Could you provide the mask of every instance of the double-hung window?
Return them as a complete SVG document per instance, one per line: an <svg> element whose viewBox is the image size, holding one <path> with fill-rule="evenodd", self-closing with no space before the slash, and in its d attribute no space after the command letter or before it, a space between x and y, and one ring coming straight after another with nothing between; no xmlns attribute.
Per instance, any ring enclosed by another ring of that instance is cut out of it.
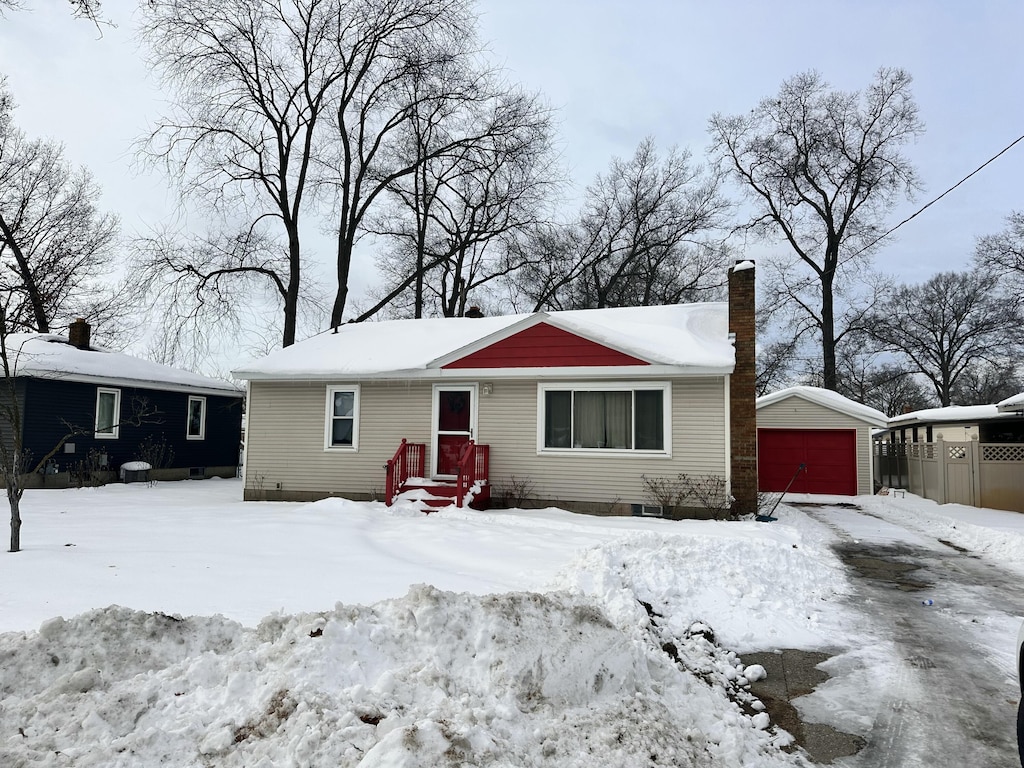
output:
<svg viewBox="0 0 1024 768"><path fill-rule="evenodd" d="M119 435L120 411L120 390L100 387L97 391L95 426L95 437L103 439L117 439Z"/></svg>
<svg viewBox="0 0 1024 768"><path fill-rule="evenodd" d="M671 445L670 422L670 385L666 383L645 383L607 383L541 384L539 390L539 450L546 451L618 451L668 453Z"/></svg>
<svg viewBox="0 0 1024 768"><path fill-rule="evenodd" d="M325 435L325 450L358 450L358 428L359 388L356 384L349 386L328 386L327 393Z"/></svg>
<svg viewBox="0 0 1024 768"><path fill-rule="evenodd" d="M206 397L197 396L189 396L187 410L187 429L186 436L188 440L205 440Z"/></svg>

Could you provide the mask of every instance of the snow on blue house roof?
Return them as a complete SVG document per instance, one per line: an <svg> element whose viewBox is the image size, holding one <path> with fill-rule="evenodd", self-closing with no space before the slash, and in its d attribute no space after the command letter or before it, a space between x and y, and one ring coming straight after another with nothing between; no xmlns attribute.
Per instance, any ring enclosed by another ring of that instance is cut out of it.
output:
<svg viewBox="0 0 1024 768"><path fill-rule="evenodd" d="M728 333L728 305L723 302L709 303L546 312L478 318L428 318L346 324L275 352L232 372L236 378L245 380L328 379L342 377L387 378L413 378L439 375L443 364L542 322L646 361L661 372L730 374L734 366L734 349Z"/></svg>
<svg viewBox="0 0 1024 768"><path fill-rule="evenodd" d="M71 344L67 337L51 334L29 333L16 333L6 336L5 342L11 375L163 390L194 392L198 394L227 395L241 395L238 387L232 384L169 366L144 360L94 345L87 349L81 349Z"/></svg>

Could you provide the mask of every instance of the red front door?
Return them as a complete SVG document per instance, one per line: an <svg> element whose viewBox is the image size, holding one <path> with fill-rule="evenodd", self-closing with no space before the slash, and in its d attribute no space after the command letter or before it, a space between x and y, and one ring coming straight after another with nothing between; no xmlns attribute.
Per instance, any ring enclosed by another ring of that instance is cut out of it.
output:
<svg viewBox="0 0 1024 768"><path fill-rule="evenodd" d="M474 413L474 387L435 387L435 476L457 476L457 464L463 446L472 438L475 424Z"/></svg>

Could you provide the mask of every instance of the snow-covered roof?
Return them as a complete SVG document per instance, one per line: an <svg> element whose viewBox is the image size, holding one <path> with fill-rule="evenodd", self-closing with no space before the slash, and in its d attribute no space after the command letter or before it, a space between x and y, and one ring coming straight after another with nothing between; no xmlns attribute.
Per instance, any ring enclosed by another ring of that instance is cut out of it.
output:
<svg viewBox="0 0 1024 768"><path fill-rule="evenodd" d="M729 374L734 366L734 349L728 333L728 304L712 303L565 311L476 318L429 318L347 324L275 352L234 371L234 377L245 380L306 378L319 379L356 376L367 378L413 378L439 375L442 365L542 322L651 363L660 374L672 371L692 373ZM518 369L518 375L530 375L530 369Z"/></svg>
<svg viewBox="0 0 1024 768"><path fill-rule="evenodd" d="M925 423L970 422L1002 418L1016 415L1012 412L1000 412L994 404L961 406L953 406L918 410L892 418L889 422L891 427L903 426L912 424Z"/></svg>
<svg viewBox="0 0 1024 768"><path fill-rule="evenodd" d="M52 334L18 333L7 336L5 342L12 375L146 388L213 394L241 394L235 385L165 365L144 360L97 346L84 350L70 344L66 337Z"/></svg>
<svg viewBox="0 0 1024 768"><path fill-rule="evenodd" d="M777 403L792 397L798 397L830 409L861 420L873 425L883 427L888 424L888 418L883 412L852 400L833 391L816 387L804 386L795 386L759 397L756 402L758 408Z"/></svg>
<svg viewBox="0 0 1024 768"><path fill-rule="evenodd" d="M1024 410L1024 393L1020 393L1003 400L996 404L997 410L1000 412L1019 412Z"/></svg>

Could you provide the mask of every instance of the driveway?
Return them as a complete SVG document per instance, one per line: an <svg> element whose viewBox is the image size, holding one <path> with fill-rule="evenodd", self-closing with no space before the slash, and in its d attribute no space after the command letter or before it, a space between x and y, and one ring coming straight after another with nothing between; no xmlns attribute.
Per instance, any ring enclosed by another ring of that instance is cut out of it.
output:
<svg viewBox="0 0 1024 768"><path fill-rule="evenodd" d="M818 685L818 693L792 700L807 730L806 745L816 762L855 768L985 766L989 768L1020 768L1016 745L1016 704L1019 694L1012 668L1012 647L996 647L998 639L1014 635L1024 613L1024 595L1020 577L963 548L885 521L852 504L804 504L793 505L834 532L834 549L850 570L856 591L847 599L861 618L864 649L840 649L837 656L820 667L833 676L827 681L802 682L821 656L776 654L776 664L787 663L793 671L783 670L782 679L794 678L790 699ZM885 670L873 669L879 657L873 649L886 649ZM813 722L832 727L824 736ZM845 738L843 734L857 734L858 739Z"/></svg>

